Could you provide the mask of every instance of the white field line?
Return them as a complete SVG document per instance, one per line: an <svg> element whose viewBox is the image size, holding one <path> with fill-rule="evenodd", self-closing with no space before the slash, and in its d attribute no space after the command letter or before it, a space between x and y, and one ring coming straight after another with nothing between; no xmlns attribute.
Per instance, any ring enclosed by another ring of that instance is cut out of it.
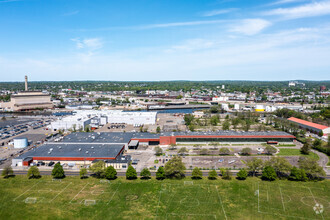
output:
<svg viewBox="0 0 330 220"><path fill-rule="evenodd" d="M317 202L310 188L308 187L309 190L314 200L316 206ZM322 217L323 220L324 218L324 217L321 211L320 213Z"/></svg>
<svg viewBox="0 0 330 220"><path fill-rule="evenodd" d="M90 185L88 183L76 194L70 202L71 204L73 200L85 189L87 185Z"/></svg>
<svg viewBox="0 0 330 220"><path fill-rule="evenodd" d="M72 182L71 182L62 190L51 200L48 202L50 203L54 200L63 192L68 188L68 186L72 184Z"/></svg>
<svg viewBox="0 0 330 220"><path fill-rule="evenodd" d="M156 212L156 216L158 216L159 204L160 206L161 193L163 188L163 184L162 182L161 187L159 191L159 198Z"/></svg>
<svg viewBox="0 0 330 220"><path fill-rule="evenodd" d="M14 199L12 200L15 201L20 197L22 196L29 191L35 186L41 182L39 181L36 183L31 187L24 192L20 195Z"/></svg>
<svg viewBox="0 0 330 220"><path fill-rule="evenodd" d="M285 212L285 208L282 194L281 187L279 185L279 187L281 198L283 209Z"/></svg>
<svg viewBox="0 0 330 220"><path fill-rule="evenodd" d="M258 212L260 213L270 215L275 215L287 217L294 218L298 219L296 218L302 219L313 220L313 218L308 218L296 216L287 215L281 214L275 212L271 213L267 212ZM277 208L276 210L278 210Z"/></svg>
<svg viewBox="0 0 330 220"><path fill-rule="evenodd" d="M107 205L110 203L117 192L119 188L119 184L120 185L119 183L115 191L108 202L107 201Z"/></svg>
<svg viewBox="0 0 330 220"><path fill-rule="evenodd" d="M258 212L260 212L259 203L259 193L260 195L259 182L258 185Z"/></svg>
<svg viewBox="0 0 330 220"><path fill-rule="evenodd" d="M226 212L225 212L221 198L218 191L218 186L216 186L216 189L218 196L219 199L222 207L223 213L224 211L225 219L227 220Z"/></svg>

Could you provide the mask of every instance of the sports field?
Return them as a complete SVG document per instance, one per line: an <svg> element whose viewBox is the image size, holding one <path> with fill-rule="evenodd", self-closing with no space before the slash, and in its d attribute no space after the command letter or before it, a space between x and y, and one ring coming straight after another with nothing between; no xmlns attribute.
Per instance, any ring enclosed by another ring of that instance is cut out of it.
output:
<svg viewBox="0 0 330 220"><path fill-rule="evenodd" d="M170 180L158 181L154 179L150 180L140 180L128 181L123 178L108 182L109 181L90 178L81 180L77 177L68 177L60 181L53 181L49 175L37 180L29 180L24 176L17 176L14 178L0 179L0 219L7 219L330 219L330 181L314 182L295 182L285 181L265 182L255 178L250 178L245 181L232 180L228 181L219 179L214 181L205 179L191 181L190 177L183 180Z"/></svg>

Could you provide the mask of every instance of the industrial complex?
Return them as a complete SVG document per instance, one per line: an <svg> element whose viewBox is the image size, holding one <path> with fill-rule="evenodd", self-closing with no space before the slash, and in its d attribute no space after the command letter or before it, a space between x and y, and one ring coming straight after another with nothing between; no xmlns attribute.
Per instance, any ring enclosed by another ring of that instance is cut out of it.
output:
<svg viewBox="0 0 330 220"><path fill-rule="evenodd" d="M156 133L112 132L113 133L99 132L88 133L86 132L75 132L61 138L53 142L49 142L18 157L12 160L12 166L27 166L41 162L45 163L58 162L72 166L86 166L98 160L104 160L107 165L111 165L118 169L125 169L131 161L130 155L123 156L123 153L129 149L137 149L140 145L169 145L183 143L207 143L211 142L230 143L267 143L271 142L273 144L279 142L292 143L295 137L284 132L250 132L221 131L217 132L173 132L154 134Z"/></svg>

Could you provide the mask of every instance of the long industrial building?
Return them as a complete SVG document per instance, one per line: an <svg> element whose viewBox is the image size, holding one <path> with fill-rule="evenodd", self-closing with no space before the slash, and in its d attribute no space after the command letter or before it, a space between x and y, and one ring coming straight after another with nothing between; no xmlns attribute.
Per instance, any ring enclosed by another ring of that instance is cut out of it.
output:
<svg viewBox="0 0 330 220"><path fill-rule="evenodd" d="M307 130L314 133L319 134L322 132L324 137L330 134L330 127L323 125L322 125L315 123L300 119L293 117L291 117L287 119L289 120L289 121L294 123L298 125L299 127Z"/></svg>
<svg viewBox="0 0 330 220"><path fill-rule="evenodd" d="M56 131L61 129L63 130L74 129L78 130L80 129L84 130L86 126L90 126L92 128L97 128L98 126L102 126L109 123L116 124L121 124L136 125L140 126L145 125L151 125L155 124L157 116L157 112L149 112L131 111L127 112L119 110L79 110L75 111L74 115L71 115L60 118L49 125L49 129Z"/></svg>
<svg viewBox="0 0 330 220"><path fill-rule="evenodd" d="M123 156L123 152L129 149L137 149L139 145L168 145L180 143L207 143L211 142L228 143L262 143L293 142L295 138L294 136L284 132L247 132L225 131L217 132L175 132L161 133L157 134L153 133L113 132L109 133L105 132L100 133L96 132L89 133L85 132L75 132L70 134L55 142L49 142L18 157L12 160L12 166L28 166L32 163L36 163L40 161L48 163L51 162L59 162L62 164L70 164L73 166L84 166L89 165L98 160L104 160L108 166L111 165L118 169L126 169L131 160L130 156Z"/></svg>

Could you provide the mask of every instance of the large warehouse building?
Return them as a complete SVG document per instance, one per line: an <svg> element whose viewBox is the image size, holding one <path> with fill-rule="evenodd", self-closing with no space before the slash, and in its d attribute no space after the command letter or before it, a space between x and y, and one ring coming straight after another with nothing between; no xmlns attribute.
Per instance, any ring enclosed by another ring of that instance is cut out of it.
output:
<svg viewBox="0 0 330 220"><path fill-rule="evenodd" d="M206 143L210 142L229 143L263 143L292 142L296 137L284 132L247 132L225 131L217 132L175 132L161 133L157 134L153 133L106 132L101 133L97 132L88 133L84 132L78 132L72 133L64 137L59 142L49 142L18 157L12 160L12 166L28 166L41 161L46 163L57 162L71 166L79 167L89 165L94 162L100 160L104 160L108 166L111 165L118 169L126 169L131 161L130 156L123 156L124 151L129 149L136 149L140 145L168 145L180 143Z"/></svg>
<svg viewBox="0 0 330 220"><path fill-rule="evenodd" d="M49 142L22 155L12 160L12 166L28 166L32 163L44 162L47 164L51 162L58 162L74 167L86 166L99 160L104 160L107 166L113 165L112 166L117 169L126 169L131 161L130 156L124 156L122 155L131 139L132 134L120 133L91 133L77 132L64 137L60 142Z"/></svg>
<svg viewBox="0 0 330 220"><path fill-rule="evenodd" d="M84 130L87 125L92 128L96 128L104 125L109 123L116 124L125 124L142 126L143 125L151 125L155 124L157 116L157 112L146 112L134 111L126 112L119 110L77 110L74 115L71 115L60 118L49 125L49 129L56 131L60 129L65 130L76 128L77 130L82 129Z"/></svg>
<svg viewBox="0 0 330 220"><path fill-rule="evenodd" d="M288 120L296 124L301 128L302 128L314 133L319 134L322 132L324 137L330 134L330 127L327 126L314 123L304 120L293 117L288 118Z"/></svg>

